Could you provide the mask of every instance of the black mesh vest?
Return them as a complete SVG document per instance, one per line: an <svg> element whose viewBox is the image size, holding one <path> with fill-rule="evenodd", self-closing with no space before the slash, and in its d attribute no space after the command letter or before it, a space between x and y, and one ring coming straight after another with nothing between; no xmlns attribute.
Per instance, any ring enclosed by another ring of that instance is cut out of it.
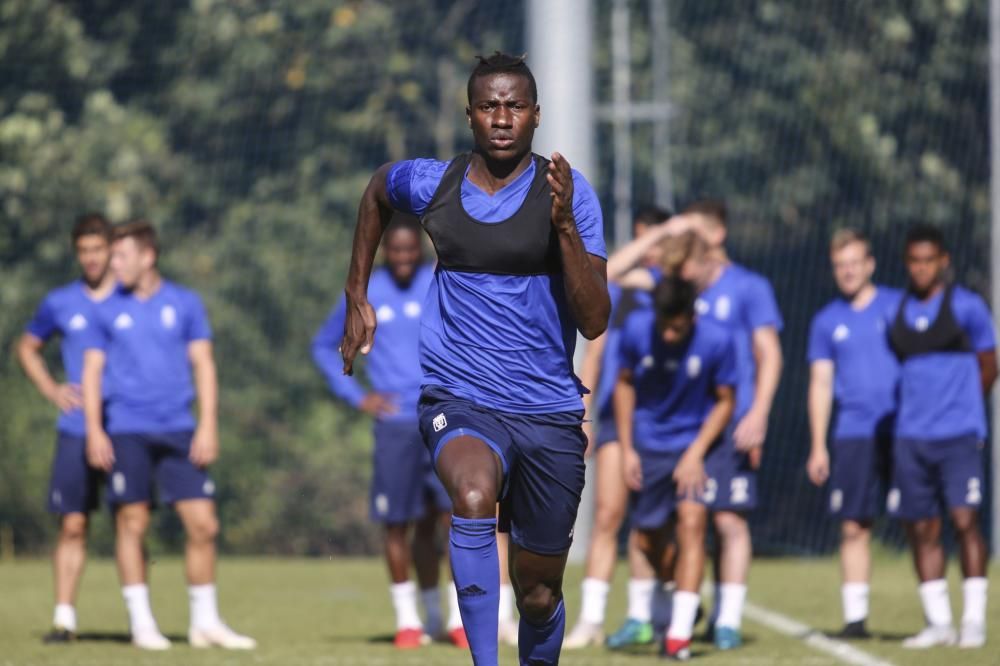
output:
<svg viewBox="0 0 1000 666"><path fill-rule="evenodd" d="M439 267L454 271L526 276L560 273L561 257L557 238L551 223L551 189L546 178L548 160L534 153L535 174L523 203L514 215L500 222L486 223L476 220L465 211L461 201L461 188L472 154L467 152L454 158L445 172L421 221L436 249Z"/></svg>
<svg viewBox="0 0 1000 666"><path fill-rule="evenodd" d="M919 331L909 326L905 320L905 306L911 295L908 291L902 299L890 332L890 342L893 350L899 360L904 361L911 357L924 354L945 352L968 353L972 350L968 335L955 319L952 305L953 285L948 285L943 295L939 310L932 324L925 331Z"/></svg>

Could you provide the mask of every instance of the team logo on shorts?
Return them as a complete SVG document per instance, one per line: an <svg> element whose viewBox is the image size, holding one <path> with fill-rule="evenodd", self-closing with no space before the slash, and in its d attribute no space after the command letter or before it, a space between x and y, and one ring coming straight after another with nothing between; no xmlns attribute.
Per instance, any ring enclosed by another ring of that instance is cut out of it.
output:
<svg viewBox="0 0 1000 666"><path fill-rule="evenodd" d="M376 317L378 322L385 323L392 321L395 317L395 312L389 305L381 305L376 311Z"/></svg>
<svg viewBox="0 0 1000 666"><path fill-rule="evenodd" d="M447 420L444 414L440 412L432 421L432 426L435 432L439 432L448 426Z"/></svg>
<svg viewBox="0 0 1000 666"><path fill-rule="evenodd" d="M171 305L165 305L161 310L160 316L163 327L169 329L173 328L175 326L177 317L176 309Z"/></svg>
<svg viewBox="0 0 1000 666"><path fill-rule="evenodd" d="M77 313L70 320L68 326L70 330L81 330L87 327L87 321L83 314Z"/></svg>
<svg viewBox="0 0 1000 666"><path fill-rule="evenodd" d="M687 374L689 378L696 378L700 373L702 365L701 357L694 355L688 358L686 366Z"/></svg>
<svg viewBox="0 0 1000 666"><path fill-rule="evenodd" d="M416 318L420 316L421 312L421 304L416 301L409 301L405 303L403 310L405 316L409 318Z"/></svg>
<svg viewBox="0 0 1000 666"><path fill-rule="evenodd" d="M62 502L62 496L60 490L54 490L51 497L53 505L57 506L61 506Z"/></svg>
<svg viewBox="0 0 1000 666"><path fill-rule="evenodd" d="M835 342L841 342L849 338L850 333L849 329L845 324L840 324L834 329L832 337Z"/></svg>
<svg viewBox="0 0 1000 666"><path fill-rule="evenodd" d="M114 328L119 329L126 329L130 328L134 325L134 321L128 313L120 313L115 319L113 324Z"/></svg>
<svg viewBox="0 0 1000 666"><path fill-rule="evenodd" d="M743 504L749 502L749 480L744 477L736 477L731 480L730 487L730 501L734 504Z"/></svg>
<svg viewBox="0 0 1000 666"><path fill-rule="evenodd" d="M119 471L114 473L112 477L112 489L116 495L124 495L126 488L126 479L123 473Z"/></svg>
<svg viewBox="0 0 1000 666"><path fill-rule="evenodd" d="M722 296L715 302L715 317L723 322L729 318L731 311L731 302L728 296Z"/></svg>
<svg viewBox="0 0 1000 666"><path fill-rule="evenodd" d="M215 486L214 482L210 479L209 479L204 482L202 490L204 495L210 496L214 495L215 490Z"/></svg>
<svg viewBox="0 0 1000 666"><path fill-rule="evenodd" d="M711 504L716 500L718 489L718 484L715 478L707 478L702 496L702 500L707 504Z"/></svg>
<svg viewBox="0 0 1000 666"><path fill-rule="evenodd" d="M898 511L901 503L901 491L897 488L892 488L888 494L887 497L886 507L889 512L894 513Z"/></svg>
<svg viewBox="0 0 1000 666"><path fill-rule="evenodd" d="M982 501L981 481L977 478L973 477L968 479L967 486L967 490L965 500L966 503L972 505L979 505Z"/></svg>
<svg viewBox="0 0 1000 666"><path fill-rule="evenodd" d="M650 355L645 355L641 360L641 366L644 368L651 368L654 364L654 358Z"/></svg>
<svg viewBox="0 0 1000 666"><path fill-rule="evenodd" d="M378 494L375 498L374 502L376 513L383 516L387 514L389 510L389 502L388 497L384 494Z"/></svg>
<svg viewBox="0 0 1000 666"><path fill-rule="evenodd" d="M834 512L839 512L843 505L843 491L840 489L836 489L831 492L830 499L830 510Z"/></svg>

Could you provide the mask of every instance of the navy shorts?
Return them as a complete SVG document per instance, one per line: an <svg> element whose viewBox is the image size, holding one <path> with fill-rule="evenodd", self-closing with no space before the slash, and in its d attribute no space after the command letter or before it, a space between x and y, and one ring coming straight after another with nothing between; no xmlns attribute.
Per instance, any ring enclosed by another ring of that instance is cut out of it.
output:
<svg viewBox="0 0 1000 666"><path fill-rule="evenodd" d="M407 523L424 517L430 508L440 511L451 511L451 502L433 467L430 455L423 444L418 422L414 421L376 421L374 429L373 473L370 496L370 514L373 521L390 524Z"/></svg>
<svg viewBox="0 0 1000 666"><path fill-rule="evenodd" d="M529 551L545 555L563 554L572 544L573 530L584 484L586 438L582 428L583 411L546 414L516 414L492 410L454 396L436 386L423 390L419 406L420 426L424 441L435 462L442 448L448 441L463 435L480 439L496 453L502 462L505 480L500 499L500 530L509 532L513 542Z"/></svg>
<svg viewBox="0 0 1000 666"><path fill-rule="evenodd" d="M651 452L639 450L642 473L642 490L630 493L629 506L631 527L635 529L650 530L660 528L666 524L675 511L680 499L677 495L676 483L671 476L685 451Z"/></svg>
<svg viewBox="0 0 1000 666"><path fill-rule="evenodd" d="M48 511L61 515L72 513L86 513L96 508L99 500L99 489L103 475L88 465L86 458L86 441L85 437L58 432L55 453L52 463L48 496Z"/></svg>
<svg viewBox="0 0 1000 666"><path fill-rule="evenodd" d="M749 456L736 450L732 438L730 429L716 445L707 454L704 465L707 479L703 500L711 511L728 511L741 513L750 511L757 507L757 472L750 466Z"/></svg>
<svg viewBox="0 0 1000 666"><path fill-rule="evenodd" d="M197 467L189 458L193 431L167 433L121 434L111 434L115 460L108 482L108 502L112 505L154 501L154 481L158 495L156 499L165 504L190 499L213 499L215 490L214 484L206 470Z"/></svg>
<svg viewBox="0 0 1000 666"><path fill-rule="evenodd" d="M922 440L898 439L894 442L892 485L887 498L887 509L892 516L909 521L940 517L944 509L965 507L979 509L983 502L985 489L983 453L984 443L975 435L944 440Z"/></svg>
<svg viewBox="0 0 1000 666"><path fill-rule="evenodd" d="M598 415L597 422L597 427L594 444L595 451L606 444L618 442L618 432L613 412L610 410L604 410Z"/></svg>
<svg viewBox="0 0 1000 666"><path fill-rule="evenodd" d="M830 478L828 485L828 511L831 516L841 520L870 521L878 516L889 478L892 441L890 436L870 438L841 439L832 441Z"/></svg>

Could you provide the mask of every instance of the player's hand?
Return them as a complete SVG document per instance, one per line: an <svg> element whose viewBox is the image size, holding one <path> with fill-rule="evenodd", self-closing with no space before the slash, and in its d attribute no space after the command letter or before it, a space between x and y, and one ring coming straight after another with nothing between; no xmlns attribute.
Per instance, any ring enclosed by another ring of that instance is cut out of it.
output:
<svg viewBox="0 0 1000 666"><path fill-rule="evenodd" d="M75 410L82 409L83 405L81 389L79 385L66 383L68 384L59 384L45 397L62 412L67 413Z"/></svg>
<svg viewBox="0 0 1000 666"><path fill-rule="evenodd" d="M824 448L820 450L813 449L809 457L806 468L809 479L815 486L822 486L829 478L830 467L829 452Z"/></svg>
<svg viewBox="0 0 1000 666"><path fill-rule="evenodd" d="M626 484L629 489L635 491L640 491L642 487L643 477L640 457L634 449L627 449L624 454L623 465L624 475Z"/></svg>
<svg viewBox="0 0 1000 666"><path fill-rule="evenodd" d="M375 418L380 418L392 415L398 413L398 408L391 396L375 392L370 392L361 401L358 407L361 411Z"/></svg>
<svg viewBox="0 0 1000 666"><path fill-rule="evenodd" d="M575 230L575 221L572 208L574 188L571 170L568 160L556 151L552 156L552 160L548 166L547 179L551 188L552 203L551 212L551 221L558 231L564 231Z"/></svg>
<svg viewBox="0 0 1000 666"><path fill-rule="evenodd" d="M753 448L762 446L766 437L768 424L767 414L763 413L759 410L751 409L740 421L737 425L733 435L736 449L743 452L748 452Z"/></svg>
<svg viewBox="0 0 1000 666"><path fill-rule="evenodd" d="M587 445L584 454L585 459L591 457L596 450L595 443L595 437L594 420L590 419L584 421L582 425L583 431L587 441Z"/></svg>
<svg viewBox="0 0 1000 666"><path fill-rule="evenodd" d="M348 296L347 303L344 335L338 350L342 355L344 361L343 374L348 375L353 375L353 362L358 352L367 355L373 346L377 322L374 308L365 300L356 300Z"/></svg>
<svg viewBox="0 0 1000 666"><path fill-rule="evenodd" d="M192 439L189 458L197 467L202 468L206 467L217 460L219 453L219 441L217 427L200 424L196 430Z"/></svg>
<svg viewBox="0 0 1000 666"><path fill-rule="evenodd" d="M112 469L115 459L112 443L106 432L102 430L88 432L86 443L86 456L88 464L94 468L108 472Z"/></svg>
<svg viewBox="0 0 1000 666"><path fill-rule="evenodd" d="M676 482L678 495L684 499L695 500L703 494L707 478L704 469L704 463L700 456L684 454L678 463L671 478Z"/></svg>
<svg viewBox="0 0 1000 666"><path fill-rule="evenodd" d="M748 458L751 469L756 470L760 468L762 462L764 447L762 446L758 446L751 449L748 453Z"/></svg>

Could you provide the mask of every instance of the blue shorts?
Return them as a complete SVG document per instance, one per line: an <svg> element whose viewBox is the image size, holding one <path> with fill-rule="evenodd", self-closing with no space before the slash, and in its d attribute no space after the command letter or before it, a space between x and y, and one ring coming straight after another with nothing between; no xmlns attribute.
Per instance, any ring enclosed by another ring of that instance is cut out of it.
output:
<svg viewBox="0 0 1000 666"><path fill-rule="evenodd" d="M57 434L56 449L52 463L48 497L48 511L61 515L72 513L86 513L96 508L99 500L99 489L103 474L88 465L86 458L86 437L60 432Z"/></svg>
<svg viewBox="0 0 1000 666"><path fill-rule="evenodd" d="M841 520L870 521L877 517L884 497L890 469L890 459L892 440L888 437L841 439L832 441L830 478L828 484L828 511L831 516Z"/></svg>
<svg viewBox="0 0 1000 666"><path fill-rule="evenodd" d="M502 531L509 531L512 541L526 550L545 555L565 554L572 542L573 530L584 484L586 439L582 427L582 411L547 414L516 414L492 410L454 396L437 387L428 387L422 393L419 406L421 434L436 463L440 450L448 441L463 435L480 439L498 455L503 466L505 480L502 488L499 526Z"/></svg>
<svg viewBox="0 0 1000 666"><path fill-rule="evenodd" d="M618 442L618 433L613 410L609 405L599 411L597 418L597 428L595 436L594 447L595 451L606 444Z"/></svg>
<svg viewBox="0 0 1000 666"><path fill-rule="evenodd" d="M197 467L189 458L193 431L168 433L111 434L115 460L108 482L108 501L112 506L140 502L152 502L154 478L159 501L166 504L189 499L212 499L216 488L206 470Z"/></svg>
<svg viewBox="0 0 1000 666"><path fill-rule="evenodd" d="M430 508L439 511L451 511L451 502L433 467L429 453L423 445L418 423L414 421L375 421L374 433L373 473L370 496L370 516L373 521L390 524L408 523L424 517Z"/></svg>
<svg viewBox="0 0 1000 666"><path fill-rule="evenodd" d="M672 477L674 471L685 451L655 452L639 450L642 473L642 490L630 493L629 504L630 526L635 529L650 530L663 527L674 513L680 499L677 495L676 484Z"/></svg>
<svg viewBox="0 0 1000 666"><path fill-rule="evenodd" d="M911 521L940 517L944 509L963 508L979 509L983 502L985 489L983 453L984 443L975 435L943 440L921 440L899 439L894 442L892 485L887 500L887 509L892 516Z"/></svg>
<svg viewBox="0 0 1000 666"><path fill-rule="evenodd" d="M703 501L711 511L728 511L741 513L750 511L757 507L757 472L750 466L749 456L736 450L732 438L730 429L716 445L710 450L705 459L706 486Z"/></svg>

